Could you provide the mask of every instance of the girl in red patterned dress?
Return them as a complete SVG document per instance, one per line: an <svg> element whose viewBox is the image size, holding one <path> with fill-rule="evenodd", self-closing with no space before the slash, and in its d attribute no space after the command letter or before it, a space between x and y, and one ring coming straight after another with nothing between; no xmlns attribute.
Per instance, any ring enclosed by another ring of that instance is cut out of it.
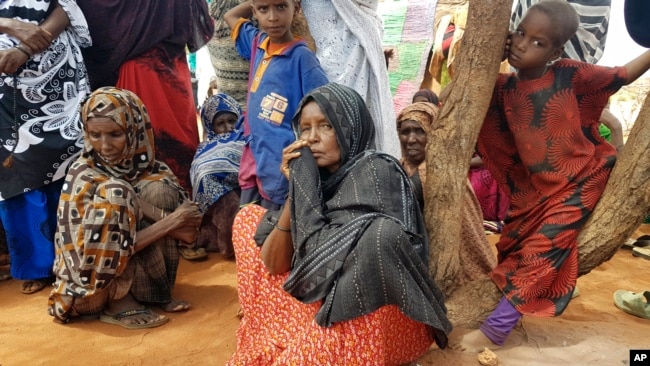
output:
<svg viewBox="0 0 650 366"><path fill-rule="evenodd" d="M622 86L635 80L650 67L650 53L646 52L623 67L609 68L561 58L564 43L578 30L578 15L567 1L543 0L530 8L507 43L506 48L509 64L517 69L516 73L499 75L489 109L478 138L478 149L487 167L500 185L511 196L511 205L500 240L497 244L499 265L489 275L505 296L479 329L465 335L458 346L469 351L481 351L484 347L499 348L522 315L549 317L560 315L566 307L575 288L578 270L577 236L600 198L616 159L616 149L598 135L599 117L610 96Z"/></svg>

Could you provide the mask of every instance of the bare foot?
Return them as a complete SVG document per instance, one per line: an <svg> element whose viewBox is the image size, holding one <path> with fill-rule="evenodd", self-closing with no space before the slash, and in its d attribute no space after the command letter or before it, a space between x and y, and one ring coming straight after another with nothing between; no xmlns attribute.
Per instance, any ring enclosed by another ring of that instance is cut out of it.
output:
<svg viewBox="0 0 650 366"><path fill-rule="evenodd" d="M498 349L502 347L493 343L483 332L477 329L465 334L459 339L452 341L451 348L457 350L470 353L478 353L482 352L486 348L493 350Z"/></svg>
<svg viewBox="0 0 650 366"><path fill-rule="evenodd" d="M166 312L179 312L188 310L191 306L191 304L185 301L172 298L170 302L162 304L157 304L160 308Z"/></svg>

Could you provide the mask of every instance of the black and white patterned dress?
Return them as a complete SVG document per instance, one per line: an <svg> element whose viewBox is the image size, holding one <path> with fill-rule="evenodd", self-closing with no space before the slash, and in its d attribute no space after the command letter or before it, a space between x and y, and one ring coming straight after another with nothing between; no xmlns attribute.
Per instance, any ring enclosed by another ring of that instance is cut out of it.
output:
<svg viewBox="0 0 650 366"><path fill-rule="evenodd" d="M71 23L50 45L44 52L34 55L12 75L0 74L0 162L12 155L11 167L0 166L0 202L63 178L67 167L83 146L79 113L80 106L90 90L80 47L88 47L92 43L86 21L75 0L57 0L59 4L69 17ZM0 17L17 19L39 25L51 13L53 0L2 0L0 4ZM0 51L18 45L18 40L6 34L0 34Z"/></svg>

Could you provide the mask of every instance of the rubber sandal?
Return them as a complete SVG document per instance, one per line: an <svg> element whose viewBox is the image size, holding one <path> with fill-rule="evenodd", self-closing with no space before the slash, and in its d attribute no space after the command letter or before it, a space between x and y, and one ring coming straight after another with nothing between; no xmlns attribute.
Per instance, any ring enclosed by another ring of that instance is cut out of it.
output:
<svg viewBox="0 0 650 366"><path fill-rule="evenodd" d="M636 293L631 291L621 290L617 290L614 294L614 302L617 308L618 308L629 314L646 319L650 319L650 291L645 291L642 293Z"/></svg>
<svg viewBox="0 0 650 366"><path fill-rule="evenodd" d="M643 235L635 239L629 239L620 247L623 249L627 249L632 250L635 248L645 248L650 246L650 235Z"/></svg>
<svg viewBox="0 0 650 366"><path fill-rule="evenodd" d="M2 270L0 270L0 281L2 281L6 280L11 279L11 275L8 271Z"/></svg>
<svg viewBox="0 0 650 366"><path fill-rule="evenodd" d="M635 247L639 247L644 248L650 246L650 235L642 235L635 240L633 244Z"/></svg>
<svg viewBox="0 0 650 366"><path fill-rule="evenodd" d="M40 291L53 282L53 279L48 277L48 278L37 279L33 280L25 280L22 285L21 292L24 294L32 294Z"/></svg>
<svg viewBox="0 0 650 366"><path fill-rule="evenodd" d="M196 261L206 259L208 255L204 248L198 248L196 249L188 247L179 246L179 254L185 259L189 261Z"/></svg>
<svg viewBox="0 0 650 366"><path fill-rule="evenodd" d="M645 259L650 260L650 247L644 247L646 248L640 247L634 247L632 251L633 256L638 257L644 258Z"/></svg>
<svg viewBox="0 0 650 366"><path fill-rule="evenodd" d="M143 309L138 309L119 312L115 314L111 315L103 313L99 316L99 321L110 324L117 325L121 326L127 329L141 329L152 328L160 326L168 322L170 318L163 316L159 320L140 324L136 323L131 324L122 322L123 319L135 316L144 315L156 315L160 316L159 314L152 312L148 307Z"/></svg>

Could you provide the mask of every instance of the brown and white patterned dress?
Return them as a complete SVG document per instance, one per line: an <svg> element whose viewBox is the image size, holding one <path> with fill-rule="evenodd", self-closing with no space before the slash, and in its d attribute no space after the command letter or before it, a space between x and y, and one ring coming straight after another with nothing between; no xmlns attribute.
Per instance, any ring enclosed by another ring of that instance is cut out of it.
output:
<svg viewBox="0 0 650 366"><path fill-rule="evenodd" d="M127 132L127 144L120 163L114 165L106 164L85 138L83 155L72 165L64 183L57 215L58 227L55 237L56 257L53 270L57 278L49 300L50 314L63 321L74 315L83 315L85 309L92 308L100 311L107 298L118 299L130 292L139 302L165 303L171 301L171 290L174 284L178 265L177 241L167 236L136 254L134 250L137 230L149 224L143 221L139 205L141 200L167 211L173 211L188 194L180 187L176 178L165 164L154 160L153 136L147 112L139 98L129 91L107 87L94 92L84 106L82 113L84 123L90 118L100 116L109 117Z"/></svg>

